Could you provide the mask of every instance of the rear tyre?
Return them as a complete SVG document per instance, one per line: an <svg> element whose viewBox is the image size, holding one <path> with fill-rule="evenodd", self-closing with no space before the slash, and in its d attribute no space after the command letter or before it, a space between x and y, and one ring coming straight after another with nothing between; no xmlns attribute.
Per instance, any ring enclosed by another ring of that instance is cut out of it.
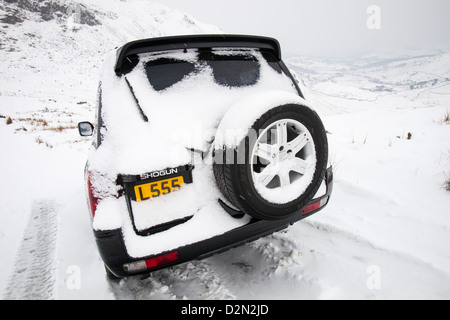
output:
<svg viewBox="0 0 450 320"><path fill-rule="evenodd" d="M235 207L257 219L270 220L276 220L286 218L298 212L310 201L317 191L325 175L328 153L328 147L325 129L317 113L311 109L302 105L288 104L271 109L256 120L246 137L239 144L237 148L215 148L213 169L217 184L225 198Z"/></svg>

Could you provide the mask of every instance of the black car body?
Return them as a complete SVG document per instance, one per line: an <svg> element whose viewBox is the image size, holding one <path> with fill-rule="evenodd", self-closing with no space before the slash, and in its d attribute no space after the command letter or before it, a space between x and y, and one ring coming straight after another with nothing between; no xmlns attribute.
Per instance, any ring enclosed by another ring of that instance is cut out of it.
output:
<svg viewBox="0 0 450 320"><path fill-rule="evenodd" d="M95 126L85 122L79 123L80 135L94 135L85 171L87 195L94 233L100 254L110 276L123 277L145 273L194 259L201 259L254 240L282 229L320 210L328 203L332 189L332 169L326 167L328 150L325 129L312 107L304 100L300 88L282 60L279 43L273 38L239 35L195 35L147 39L131 42L118 49L106 60L99 87L98 106Z"/></svg>

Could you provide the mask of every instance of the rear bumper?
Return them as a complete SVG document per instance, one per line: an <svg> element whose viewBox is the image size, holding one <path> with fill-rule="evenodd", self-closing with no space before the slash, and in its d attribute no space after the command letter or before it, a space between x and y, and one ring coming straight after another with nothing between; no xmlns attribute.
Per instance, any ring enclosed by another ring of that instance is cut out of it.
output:
<svg viewBox="0 0 450 320"><path fill-rule="evenodd" d="M121 229L110 230L106 231L94 231L95 236L99 252L105 264L112 273L119 277L123 277L145 273L197 259L202 259L244 244L286 228L290 225L311 215L317 212L326 206L332 193L333 181L332 167L327 169L324 180L325 180L326 191L325 194L318 198L313 199L301 210L297 213L285 219L273 221L261 220L251 220L248 224L225 233L202 241L176 248L168 252L162 252L157 255L135 259L129 256L126 249Z"/></svg>

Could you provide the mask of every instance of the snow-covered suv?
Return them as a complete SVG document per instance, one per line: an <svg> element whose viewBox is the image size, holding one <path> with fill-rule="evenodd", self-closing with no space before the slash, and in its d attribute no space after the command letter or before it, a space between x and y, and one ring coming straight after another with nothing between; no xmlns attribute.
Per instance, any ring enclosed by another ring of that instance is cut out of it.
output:
<svg viewBox="0 0 450 320"><path fill-rule="evenodd" d="M298 85L282 60L279 43L273 38L239 35L196 35L146 39L128 43L107 57L101 76L95 126L88 122L79 122L81 136L93 135L93 145L89 153L85 172L88 202L98 249L110 276L122 277L148 272L194 259L201 259L272 233L316 212L327 204L332 191L332 169L327 167L328 146L325 129L318 115L304 98Z"/></svg>

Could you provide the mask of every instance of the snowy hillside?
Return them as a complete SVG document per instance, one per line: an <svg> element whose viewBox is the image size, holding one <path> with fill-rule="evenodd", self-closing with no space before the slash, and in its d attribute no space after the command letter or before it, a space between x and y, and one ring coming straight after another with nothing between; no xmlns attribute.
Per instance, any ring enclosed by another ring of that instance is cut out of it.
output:
<svg viewBox="0 0 450 320"><path fill-rule="evenodd" d="M334 192L330 203L323 211L278 233L219 255L156 272L146 279L132 278L115 283L106 280L91 230L84 192L83 169L90 141L79 137L76 125L78 121L93 120L99 67L108 51L130 40L163 35L221 32L217 27L200 23L184 13L143 0L55 1L8 0L0 2L0 141L2 177L0 188L0 253L0 294L3 299L363 299L450 299L450 119L450 51L413 52L393 57L367 57L352 61L329 61L303 57L288 58L286 62L306 87L307 98L316 106L329 133L330 160L335 172Z"/></svg>

